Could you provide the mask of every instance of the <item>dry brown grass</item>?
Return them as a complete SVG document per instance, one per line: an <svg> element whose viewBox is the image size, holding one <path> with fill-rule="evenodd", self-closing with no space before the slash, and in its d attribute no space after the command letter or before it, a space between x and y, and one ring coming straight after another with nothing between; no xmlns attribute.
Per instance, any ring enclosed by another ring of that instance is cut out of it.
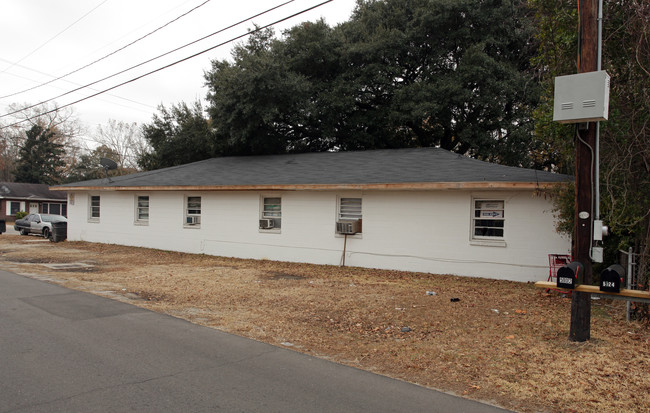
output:
<svg viewBox="0 0 650 413"><path fill-rule="evenodd" d="M568 342L570 300L557 293L548 294L530 284L430 274L234 259L81 242L49 243L34 237L0 236L0 265L5 269L47 278L72 288L103 294L221 330L427 386L521 411L602 412L650 412L650 331L646 325L624 320L624 302L605 300L593 301L591 340L585 343ZM93 263L92 270L55 271L42 266L43 262L75 262Z"/></svg>

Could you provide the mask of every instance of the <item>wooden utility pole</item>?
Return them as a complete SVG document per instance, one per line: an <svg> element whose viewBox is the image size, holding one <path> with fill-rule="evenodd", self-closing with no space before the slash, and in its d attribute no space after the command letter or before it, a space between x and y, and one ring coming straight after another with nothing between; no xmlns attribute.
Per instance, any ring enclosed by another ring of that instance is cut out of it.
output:
<svg viewBox="0 0 650 413"><path fill-rule="evenodd" d="M584 284L588 285L592 284L592 268L590 254L592 239L594 204L594 183L596 144L596 122L590 122L586 124L578 124L576 144L575 213L575 224L573 252L573 260L582 263L584 268ZM598 5L597 0L579 0L579 52L578 73L584 73L598 70L598 29L597 25ZM574 292L572 296L570 332L568 337L572 341L585 341L590 339L591 295L587 293Z"/></svg>

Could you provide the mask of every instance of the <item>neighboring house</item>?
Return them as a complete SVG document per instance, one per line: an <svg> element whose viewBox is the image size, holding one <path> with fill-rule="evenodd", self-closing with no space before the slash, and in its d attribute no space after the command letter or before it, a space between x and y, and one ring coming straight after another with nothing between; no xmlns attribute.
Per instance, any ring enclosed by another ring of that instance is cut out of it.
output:
<svg viewBox="0 0 650 413"><path fill-rule="evenodd" d="M51 189L68 191L69 214L68 239L101 242L221 256L338 265L355 266L526 281L545 280L548 275L547 253L569 253L571 240L556 233L553 207L544 189L572 178L565 175L491 164L435 148L422 148L349 152L215 158L180 166L123 176L62 185Z"/></svg>
<svg viewBox="0 0 650 413"><path fill-rule="evenodd" d="M49 185L43 184L20 183L10 182L0 182L0 218L10 222L15 221L17 212L22 211L29 213L47 213L67 216L67 197L65 192L53 191L49 190Z"/></svg>

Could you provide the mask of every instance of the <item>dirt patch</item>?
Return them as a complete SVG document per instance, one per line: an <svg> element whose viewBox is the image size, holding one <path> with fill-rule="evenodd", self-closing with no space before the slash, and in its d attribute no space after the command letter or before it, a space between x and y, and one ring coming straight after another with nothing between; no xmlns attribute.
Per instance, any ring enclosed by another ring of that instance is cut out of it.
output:
<svg viewBox="0 0 650 413"><path fill-rule="evenodd" d="M431 274L235 259L99 244L68 242L29 247L27 256L20 237L0 238L0 266L38 276L74 288L108 296L215 328L423 385L522 411L600 411L643 412L650 408L650 331L645 324L625 322L624 302L601 299L592 303L592 339L585 343L569 343L570 298L536 289L530 284ZM23 256L50 262L94 262L94 272L86 273L50 269L29 263L9 264Z"/></svg>
<svg viewBox="0 0 650 413"><path fill-rule="evenodd" d="M277 272L278 273L274 273L268 274L268 277L272 280L304 280L305 278L304 276L292 274L281 273Z"/></svg>

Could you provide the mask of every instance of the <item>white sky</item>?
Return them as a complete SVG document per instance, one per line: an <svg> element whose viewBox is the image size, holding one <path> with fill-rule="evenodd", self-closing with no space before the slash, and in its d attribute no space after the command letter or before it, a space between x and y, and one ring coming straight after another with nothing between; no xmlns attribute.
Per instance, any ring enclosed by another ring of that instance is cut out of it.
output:
<svg viewBox="0 0 650 413"><path fill-rule="evenodd" d="M143 40L89 67L60 80L24 93L3 97L44 83L75 70L105 56L174 19L201 4L206 0L2 0L0 7L0 97L0 116L8 112L7 105L14 103L36 104L121 71L179 47L283 3L288 0L211 0L201 7ZM75 112L92 134L98 124L105 124L110 119L128 122L149 123L159 104L169 105L183 101L190 103L205 97L207 90L204 86L203 72L210 69L210 60L229 59L233 43L229 43L197 57L74 105ZM263 26L318 4L324 0L295 0L285 6L169 55L87 88L55 99L61 106L132 79L246 33L254 25ZM275 26L277 32L305 21L313 21L323 17L330 26L348 20L355 5L355 0L335 0ZM3 117L0 122L6 125L9 118Z"/></svg>

